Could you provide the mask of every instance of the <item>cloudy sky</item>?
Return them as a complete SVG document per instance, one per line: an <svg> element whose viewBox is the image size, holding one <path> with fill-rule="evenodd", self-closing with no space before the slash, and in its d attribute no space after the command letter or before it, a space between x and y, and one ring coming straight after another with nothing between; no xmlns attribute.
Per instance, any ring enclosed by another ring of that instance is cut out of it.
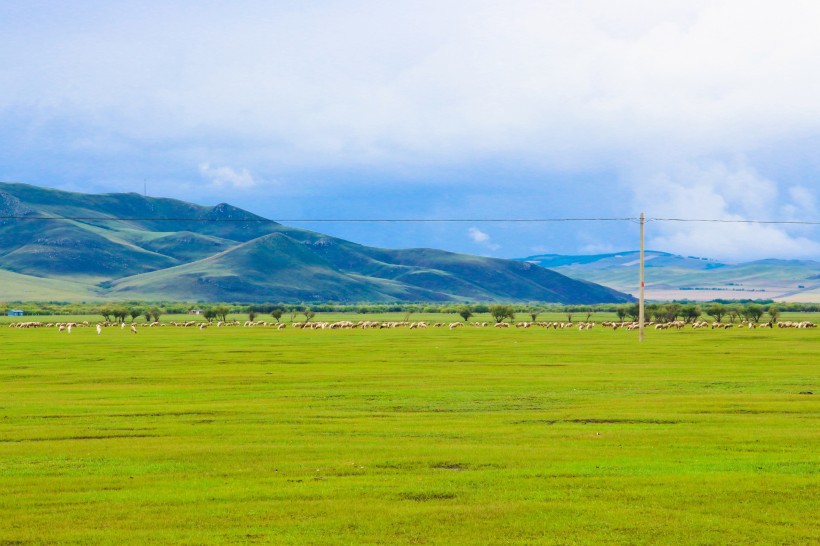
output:
<svg viewBox="0 0 820 546"><path fill-rule="evenodd" d="M590 218L672 218L818 222L820 218L820 2L813 0L516 0L176 1L20 1L0 3L0 179L84 192L140 192L208 204L226 201L272 219L439 218L455 219ZM356 223L297 224L367 244L389 247L422 246L501 257L520 257L541 253L590 253L636 249L638 232L636 222L476 223L380 224ZM820 227L795 224L711 224L655 221L646 225L649 248L731 260L771 257L820 259Z"/></svg>

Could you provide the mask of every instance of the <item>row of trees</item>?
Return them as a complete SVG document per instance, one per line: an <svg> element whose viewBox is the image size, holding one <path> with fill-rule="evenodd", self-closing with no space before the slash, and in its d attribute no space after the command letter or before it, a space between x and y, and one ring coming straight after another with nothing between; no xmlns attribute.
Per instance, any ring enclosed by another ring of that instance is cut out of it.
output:
<svg viewBox="0 0 820 546"><path fill-rule="evenodd" d="M776 321L781 313L776 305L765 306L753 303L724 305L720 303L713 303L703 307L696 304L684 304L673 302L664 304L646 304L645 309L646 319L656 321L673 321L681 319L688 323L696 321L707 315L720 323L724 317L734 322L738 319L758 323L767 312L771 321ZM543 311L536 307L528 306L524 307L506 304L475 305L464 304L436 313L452 313L458 315L465 321L480 313L489 313L497 323L506 320L513 321L519 311L534 322ZM568 321L581 320L589 321L597 310L592 306L569 306L561 309ZM632 319L637 321L639 313L638 303L617 306L614 310L620 320ZM291 322L299 315L304 315L306 321L311 321L315 315L315 311L310 308L297 309L290 308ZM278 323L286 310L285 306L272 306L269 313ZM247 310L250 320L255 320L262 310L252 306ZM214 308L220 309L219 317L225 321L225 313L229 310L224 306ZM405 320L409 320L414 311L405 313ZM206 310L206 318L211 318Z"/></svg>
<svg viewBox="0 0 820 546"><path fill-rule="evenodd" d="M732 323L739 319L758 323L767 312L770 321L777 321L781 311L777 305L763 305L754 303L736 304L711 303L704 306L696 304L684 304L674 302L663 304L645 304L645 316L648 320L669 322L681 319L688 323L696 321L705 316L711 317L718 322L722 322L725 317ZM638 303L617 307L616 314L620 320L632 319L638 321L639 313Z"/></svg>
<svg viewBox="0 0 820 546"><path fill-rule="evenodd" d="M147 322L159 321L164 311L158 307L143 308L139 307L111 306L104 306L99 308L98 312L107 322L124 322L130 317L132 322L137 320L140 316L144 316Z"/></svg>
<svg viewBox="0 0 820 546"><path fill-rule="evenodd" d="M331 302L320 304L289 303L243 304L232 303L198 304L179 302L129 302L106 304L55 302L11 302L0 305L3 315L10 309L22 309L26 315L80 315L99 314L111 321L135 320L142 316L148 321L158 320L163 314L185 314L194 309L201 309L207 318L225 320L230 313L249 314L253 318L269 315L279 322L283 316L290 315L291 320L303 316L312 318L315 313L332 313L372 314L403 313L408 318L414 314L454 314L466 320L475 315L490 313L495 320L512 320L516 314L526 316L535 321L539 315L562 313L568 321L587 320L600 313L615 313L622 319L630 318L637 319L637 304L560 305L536 303L525 304L449 303L340 304ZM654 320L679 319L691 321L705 315L718 320L728 319L732 321L739 319L757 321L767 313L775 317L782 312L820 312L820 304L774 303L770 301L756 301L734 302L717 301L705 303L682 302L654 303L646 305L647 317Z"/></svg>

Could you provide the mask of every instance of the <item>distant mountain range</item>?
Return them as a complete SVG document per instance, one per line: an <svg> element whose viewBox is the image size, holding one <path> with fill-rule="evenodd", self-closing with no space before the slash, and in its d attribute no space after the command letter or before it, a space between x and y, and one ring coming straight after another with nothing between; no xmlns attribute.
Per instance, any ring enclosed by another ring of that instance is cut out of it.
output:
<svg viewBox="0 0 820 546"><path fill-rule="evenodd" d="M269 302L296 302L495 301L514 302L531 301L579 304L632 301L632 297L592 282L577 280L524 261L495 259L427 249L396 250L373 248L314 232L284 226L224 203L210 208L172 199L145 197L134 193L93 195L68 192L28 185L0 183L0 300L155 300Z"/></svg>
<svg viewBox="0 0 820 546"><path fill-rule="evenodd" d="M697 301L717 299L771 299L779 301L820 302L820 262L804 260L784 260L770 259L741 263L727 263L709 259L647 250L645 254L645 292L647 298L659 300L687 299ZM522 261L539 265L572 277L598 283L637 296L639 284L639 251L606 254L573 256L549 254L526 257Z"/></svg>

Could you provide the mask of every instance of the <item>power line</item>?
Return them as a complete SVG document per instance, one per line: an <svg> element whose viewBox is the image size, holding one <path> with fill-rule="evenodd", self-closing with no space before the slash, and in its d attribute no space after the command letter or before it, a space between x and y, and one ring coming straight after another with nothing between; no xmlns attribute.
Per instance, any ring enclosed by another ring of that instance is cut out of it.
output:
<svg viewBox="0 0 820 546"><path fill-rule="evenodd" d="M447 218L359 218L351 219L329 218L315 218L311 219L299 218L292 219L288 218L274 220L262 218L241 218L237 219L225 218L197 218L175 217L113 217L79 216L64 217L60 216L0 216L0 220L8 219L21 220L48 220L101 221L162 221L185 222L222 222L255 223L287 222L292 223L362 223L368 222L381 223L467 223L488 222L492 223L515 222L571 222L594 221L632 221L636 218L476 218L461 218L457 219Z"/></svg>
<svg viewBox="0 0 820 546"><path fill-rule="evenodd" d="M678 222L692 222L715 223L735 223L758 224L785 224L808 225L820 225L820 221L796 221L774 220L749 220L727 219L696 219L674 218L648 218L647 221Z"/></svg>
<svg viewBox="0 0 820 546"><path fill-rule="evenodd" d="M137 221L170 222L225 223L384 223L546 223L569 222L639 222L639 218L628 217L554 218L287 218L274 220L263 218L212 218L170 217L120 217L98 216L44 216L2 215L0 220L59 221ZM820 221L770 220L707 219L687 218L646 218L646 222L738 223L749 224L810 225L820 225Z"/></svg>

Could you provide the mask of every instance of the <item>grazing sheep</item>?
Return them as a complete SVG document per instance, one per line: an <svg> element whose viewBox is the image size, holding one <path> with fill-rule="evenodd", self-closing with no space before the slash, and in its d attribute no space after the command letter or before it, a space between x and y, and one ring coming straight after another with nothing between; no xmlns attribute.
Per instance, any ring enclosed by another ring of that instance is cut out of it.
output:
<svg viewBox="0 0 820 546"><path fill-rule="evenodd" d="M132 333L137 334L137 329L135 324L131 324L131 328L130 328Z"/></svg>
<svg viewBox="0 0 820 546"><path fill-rule="evenodd" d="M97 334L99 335L101 334L102 328L100 324L97 324L96 327Z"/></svg>

